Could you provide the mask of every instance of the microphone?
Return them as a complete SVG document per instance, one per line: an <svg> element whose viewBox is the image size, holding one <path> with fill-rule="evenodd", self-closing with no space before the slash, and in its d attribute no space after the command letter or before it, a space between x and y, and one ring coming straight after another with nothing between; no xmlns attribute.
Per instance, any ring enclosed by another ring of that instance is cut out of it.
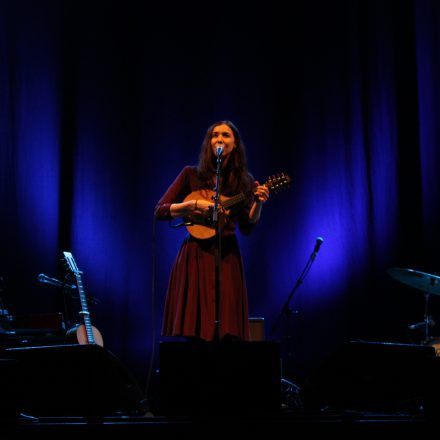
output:
<svg viewBox="0 0 440 440"><path fill-rule="evenodd" d="M224 145L220 143L217 143L216 146L216 154L219 158L222 154L224 149Z"/></svg>
<svg viewBox="0 0 440 440"><path fill-rule="evenodd" d="M319 251L321 244L322 246L323 241L324 241L322 237L318 237L317 236L316 241L315 247L313 252L315 255Z"/></svg>
<svg viewBox="0 0 440 440"><path fill-rule="evenodd" d="M409 325L407 329L414 330L427 326L425 325L433 326L435 325L435 321L430 317L426 320L428 321L423 321L418 323Z"/></svg>
<svg viewBox="0 0 440 440"><path fill-rule="evenodd" d="M51 278L44 274L39 274L38 277L38 281L42 283L46 283L57 287L66 287L71 289L75 289L76 285L65 283L54 278Z"/></svg>

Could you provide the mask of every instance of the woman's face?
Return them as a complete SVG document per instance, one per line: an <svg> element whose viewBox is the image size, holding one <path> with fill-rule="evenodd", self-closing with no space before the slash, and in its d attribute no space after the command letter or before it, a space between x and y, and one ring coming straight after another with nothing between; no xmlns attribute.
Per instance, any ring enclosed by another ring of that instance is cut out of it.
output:
<svg viewBox="0 0 440 440"><path fill-rule="evenodd" d="M211 147L214 155L216 155L216 150L218 146L223 147L222 157L228 156L236 146L234 134L232 130L227 124L222 124L215 127L214 128L211 134Z"/></svg>

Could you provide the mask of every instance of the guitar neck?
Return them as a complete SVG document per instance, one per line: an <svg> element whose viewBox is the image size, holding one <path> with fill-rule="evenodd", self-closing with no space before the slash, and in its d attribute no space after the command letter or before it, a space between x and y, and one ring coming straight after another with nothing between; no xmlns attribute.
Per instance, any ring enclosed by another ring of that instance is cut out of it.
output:
<svg viewBox="0 0 440 440"><path fill-rule="evenodd" d="M267 180L263 185L267 187L270 193L275 192L280 189L281 189L290 183L290 177L283 173L277 177L272 178ZM236 204L241 202L245 200L248 196L243 192L240 193L222 202L222 206L226 209L228 209ZM249 192L249 196L253 195Z"/></svg>
<svg viewBox="0 0 440 440"><path fill-rule="evenodd" d="M222 206L226 209L228 209L237 204L243 201L246 197L244 193L242 192L222 202Z"/></svg>
<svg viewBox="0 0 440 440"><path fill-rule="evenodd" d="M95 344L92 325L91 323L90 314L88 310L87 300L83 286L82 279L81 275L78 273L76 274L77 284L82 311L80 313L82 314L85 328L86 329L87 339L89 344Z"/></svg>

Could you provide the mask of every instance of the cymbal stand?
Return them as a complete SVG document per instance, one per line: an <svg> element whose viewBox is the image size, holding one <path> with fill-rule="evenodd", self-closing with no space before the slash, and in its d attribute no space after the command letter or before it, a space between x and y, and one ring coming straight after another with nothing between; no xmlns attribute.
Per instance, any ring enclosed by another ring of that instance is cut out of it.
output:
<svg viewBox="0 0 440 440"><path fill-rule="evenodd" d="M432 338L429 334L429 327L435 325L435 323L431 316L429 315L428 308L430 293L426 291L424 295L425 299L425 303L424 318L423 324L424 322L424 343L429 343Z"/></svg>
<svg viewBox="0 0 440 440"><path fill-rule="evenodd" d="M426 344L428 341L429 332L430 318L428 314L428 310L429 296L430 296L428 292L424 294L425 300L424 320L424 333L425 338L424 340Z"/></svg>
<svg viewBox="0 0 440 440"><path fill-rule="evenodd" d="M408 328L411 330L415 330L423 327L424 334L424 338L422 342L424 344L428 344L430 339L429 332L429 327L435 325L435 322L429 314L429 301L430 293L425 291L424 296L425 299L424 304L424 318L421 322L409 325Z"/></svg>

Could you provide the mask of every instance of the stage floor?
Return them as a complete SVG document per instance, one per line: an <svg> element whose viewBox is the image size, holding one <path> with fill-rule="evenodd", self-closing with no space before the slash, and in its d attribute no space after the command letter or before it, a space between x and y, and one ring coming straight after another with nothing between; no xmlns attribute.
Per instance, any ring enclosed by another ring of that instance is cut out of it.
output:
<svg viewBox="0 0 440 440"><path fill-rule="evenodd" d="M233 415L174 416L172 417L158 416L148 413L140 416L98 417L42 417L38 418L23 414L18 415L15 419L8 418L2 425L4 434L9 433L9 438L26 438L37 435L42 435L46 438L58 438L68 436L81 436L117 434L126 436L127 440L135 436L165 436L175 434L209 438L235 434L240 434L260 438L267 438L289 434L289 437L297 433L337 435L341 438L359 434L390 433L394 435L405 434L421 435L434 427L432 422L426 419L424 414L358 412L352 411L325 411L285 410L277 414Z"/></svg>
<svg viewBox="0 0 440 440"><path fill-rule="evenodd" d="M2 363L0 413L1 438L27 438L43 434L45 439L115 434L126 436L121 440L128 440L140 436L164 436L176 434L210 439L240 433L252 438L269 438L298 433L336 435L343 439L364 433L387 433L418 436L435 428L440 415L440 387L436 379L440 371L440 359L425 347L382 344L352 343L323 366L301 390L283 377L280 384L279 356L276 343L234 344L228 345L186 345L164 344L162 349L161 382L151 400L147 400L125 367L113 354L98 346L62 346L7 349Z"/></svg>

